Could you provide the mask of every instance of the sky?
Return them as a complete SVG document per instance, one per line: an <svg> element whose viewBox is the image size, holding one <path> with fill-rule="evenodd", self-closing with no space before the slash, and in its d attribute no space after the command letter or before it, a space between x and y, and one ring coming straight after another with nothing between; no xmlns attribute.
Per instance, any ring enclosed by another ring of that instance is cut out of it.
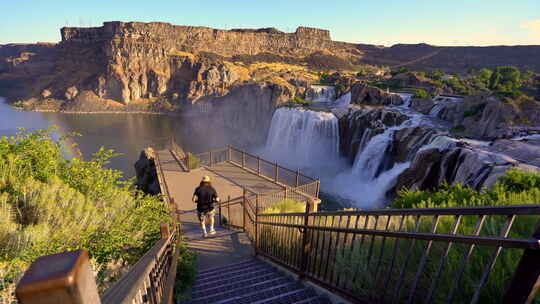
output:
<svg viewBox="0 0 540 304"><path fill-rule="evenodd" d="M144 0L87 0L83 1L51 0L0 0L0 44L12 43L55 42L60 40L60 28L66 26L99 26L105 21L159 21L182 25L206 26L220 29L273 27L292 33L299 25L329 29L333 40L390 46L399 43L427 43L435 45L540 45L540 0L335 0L331 1L277 0L264 1L258 0Z"/></svg>

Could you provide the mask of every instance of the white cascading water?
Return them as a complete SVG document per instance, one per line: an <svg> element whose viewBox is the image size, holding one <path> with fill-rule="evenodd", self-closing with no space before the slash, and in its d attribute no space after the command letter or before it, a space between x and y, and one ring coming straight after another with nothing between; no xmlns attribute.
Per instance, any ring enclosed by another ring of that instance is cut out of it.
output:
<svg viewBox="0 0 540 304"><path fill-rule="evenodd" d="M412 100L413 94L409 93L397 93L397 95L398 95L402 98L404 102L402 106L403 107L409 108L411 106L411 102Z"/></svg>
<svg viewBox="0 0 540 304"><path fill-rule="evenodd" d="M439 104L435 104L430 111L429 116L436 118L440 118L439 117L440 112L444 109L444 104L442 103L437 103Z"/></svg>
<svg viewBox="0 0 540 304"><path fill-rule="evenodd" d="M301 109L284 108L280 108L275 111L272 119L268 137L263 153L264 157L269 159L289 166L292 168L305 168L314 167L321 164L331 165L339 160L339 130L338 119L334 114L326 112L319 112Z"/></svg>
<svg viewBox="0 0 540 304"><path fill-rule="evenodd" d="M351 101L351 94L350 92L343 95L337 99L332 103L332 107L335 108L346 108L350 105Z"/></svg>
<svg viewBox="0 0 540 304"><path fill-rule="evenodd" d="M306 100L318 102L331 102L335 100L336 96L335 87L333 86L316 85L312 85L306 92Z"/></svg>

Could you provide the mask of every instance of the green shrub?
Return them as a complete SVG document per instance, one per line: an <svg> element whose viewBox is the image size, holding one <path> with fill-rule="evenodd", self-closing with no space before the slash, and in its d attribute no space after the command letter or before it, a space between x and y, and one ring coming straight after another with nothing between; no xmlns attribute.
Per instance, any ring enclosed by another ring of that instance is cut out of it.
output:
<svg viewBox="0 0 540 304"><path fill-rule="evenodd" d="M187 155L187 160L188 164L187 165L190 170L196 169L200 167L201 166L201 162L200 158L199 158L190 152L188 152Z"/></svg>
<svg viewBox="0 0 540 304"><path fill-rule="evenodd" d="M298 96L295 96L291 101L291 103L295 104L304 105L308 105L312 103L312 101L306 100Z"/></svg>
<svg viewBox="0 0 540 304"><path fill-rule="evenodd" d="M306 203L297 201L290 199L284 199L284 200L274 204L266 209L265 209L263 213L294 213L305 212Z"/></svg>
<svg viewBox="0 0 540 304"><path fill-rule="evenodd" d="M0 138L0 274L0 297L2 293L1 287L15 284L26 268L39 256L83 248L89 249L92 263L98 273L97 280L100 288L106 287L106 282L114 281L116 274L109 269L112 264L129 265L138 260L160 237L160 222L171 222L169 208L156 196L148 196L135 189L132 180L123 181L121 172L103 167L115 153L110 150L101 149L88 161L83 160L80 154L67 159L64 154L68 154L66 137L56 141L50 136L53 129L31 132L23 130L17 136Z"/></svg>
<svg viewBox="0 0 540 304"><path fill-rule="evenodd" d="M180 257L177 266L177 273L175 285L174 290L174 303L179 303L183 301L187 301L191 299L191 290L192 286L195 281L197 275L196 262L197 255L186 247L185 243L182 243L180 249Z"/></svg>

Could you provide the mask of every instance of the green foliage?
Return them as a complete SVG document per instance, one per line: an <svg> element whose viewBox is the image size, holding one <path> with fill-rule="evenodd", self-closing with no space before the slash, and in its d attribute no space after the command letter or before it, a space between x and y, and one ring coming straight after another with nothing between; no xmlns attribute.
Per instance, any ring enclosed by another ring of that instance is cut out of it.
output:
<svg viewBox="0 0 540 304"><path fill-rule="evenodd" d="M88 161L83 160L80 154L67 159L64 155L70 153L63 148L68 147L65 136L58 141L53 140L51 133L53 129L30 132L23 129L17 136L0 138L0 271L3 275L4 283L11 284L16 282L22 273L37 257L64 251L85 248L90 251L93 265L98 272L98 283L114 279L114 274L107 274L110 263L131 264L138 260L160 237L159 222L170 221L169 210L158 197L146 195L135 189L131 181L123 181L119 171L103 167L115 153L110 150L101 149Z"/></svg>
<svg viewBox="0 0 540 304"><path fill-rule="evenodd" d="M429 97L429 94L423 89L418 89L417 91L416 89L415 97L418 98L425 99Z"/></svg>
<svg viewBox="0 0 540 304"><path fill-rule="evenodd" d="M426 76L434 80L441 80L445 74L442 72L438 70L433 70L433 71L427 74Z"/></svg>
<svg viewBox="0 0 540 304"><path fill-rule="evenodd" d="M466 186L445 184L433 191L411 190L405 189L398 191L398 196L392 205L395 208L420 208L443 207L468 206L491 206L521 204L538 204L540 196L540 173L536 172L517 170L508 170L506 175L502 176L492 189L486 189L482 191L478 191Z"/></svg>
<svg viewBox="0 0 540 304"><path fill-rule="evenodd" d="M177 273L175 285L174 290L174 303L179 303L185 301L191 300L191 290L192 286L195 281L197 275L196 262L196 256L195 252L191 251L186 247L185 243L182 243L180 249L180 257L177 266Z"/></svg>
<svg viewBox="0 0 540 304"><path fill-rule="evenodd" d="M190 152L188 152L187 155L187 165L190 170L199 168L201 163L201 162L200 158L199 158Z"/></svg>
<svg viewBox="0 0 540 304"><path fill-rule="evenodd" d="M291 103L295 104L304 105L308 105L312 103L312 101L306 100L298 96L295 96L291 101Z"/></svg>
<svg viewBox="0 0 540 304"><path fill-rule="evenodd" d="M489 84L489 88L494 91L498 91L504 93L514 92L521 87L521 74L518 68L511 66L498 66L491 76Z"/></svg>
<svg viewBox="0 0 540 304"><path fill-rule="evenodd" d="M265 209L263 213L296 213L305 212L306 204L303 202L296 201L291 199L284 199L284 200L274 204L268 208Z"/></svg>
<svg viewBox="0 0 540 304"><path fill-rule="evenodd" d="M333 81L332 81L329 73L324 72L320 72L319 75L319 83L325 85L333 85Z"/></svg>
<svg viewBox="0 0 540 304"><path fill-rule="evenodd" d="M390 74L393 76L403 73L409 72L410 70L408 68L404 67L400 67L396 69L390 71Z"/></svg>

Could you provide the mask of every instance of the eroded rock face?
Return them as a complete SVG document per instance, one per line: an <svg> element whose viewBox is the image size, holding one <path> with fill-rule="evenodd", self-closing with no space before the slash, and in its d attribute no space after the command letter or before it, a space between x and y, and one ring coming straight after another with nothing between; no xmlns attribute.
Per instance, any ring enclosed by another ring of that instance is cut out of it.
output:
<svg viewBox="0 0 540 304"><path fill-rule="evenodd" d="M395 94L391 94L384 91L376 87L367 84L362 82L358 82L352 85L351 92L352 96L351 100L351 104L366 105L402 105L404 101L403 101L401 97Z"/></svg>
<svg viewBox="0 0 540 304"><path fill-rule="evenodd" d="M407 116L395 110L380 108L358 107L350 109L345 113L341 113L339 117L340 133L340 142L342 154L348 157L351 161L355 159L357 152L361 149L368 143L371 138L383 132L389 127L399 125L408 119Z"/></svg>

